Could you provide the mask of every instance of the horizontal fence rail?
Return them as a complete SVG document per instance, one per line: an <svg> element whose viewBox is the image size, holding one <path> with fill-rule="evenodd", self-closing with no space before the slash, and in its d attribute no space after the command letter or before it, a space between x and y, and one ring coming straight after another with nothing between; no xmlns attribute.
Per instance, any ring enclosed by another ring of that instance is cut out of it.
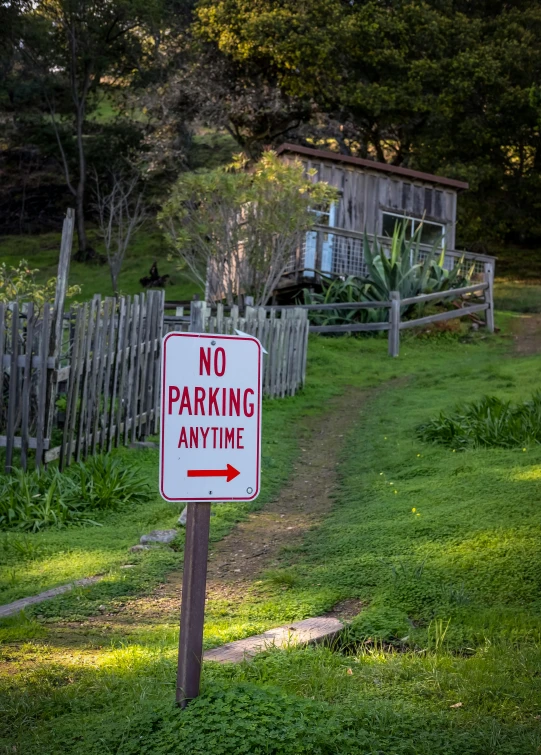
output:
<svg viewBox="0 0 541 755"><path fill-rule="evenodd" d="M386 308L389 312L387 321L377 322L319 325L309 325L309 331L313 333L335 333L376 332L389 331L389 355L398 357L399 349L399 334L401 330L424 326L429 324L472 315L485 312L485 324L490 333L494 331L493 292L493 279L490 268L486 273L486 281L464 287L438 292L400 299L399 292L390 292L391 300L376 302L376 308L372 302L361 302L305 305L305 309L316 311L350 310ZM455 309L409 320L401 320L401 314L405 307L418 306L441 300L452 298L459 304ZM470 303L482 298L483 302Z"/></svg>

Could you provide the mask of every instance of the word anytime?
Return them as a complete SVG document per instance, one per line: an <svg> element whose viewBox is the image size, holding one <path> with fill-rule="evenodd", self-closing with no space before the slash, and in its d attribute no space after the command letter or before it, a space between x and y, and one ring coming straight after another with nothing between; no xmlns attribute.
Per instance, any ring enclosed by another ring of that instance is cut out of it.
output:
<svg viewBox="0 0 541 755"><path fill-rule="evenodd" d="M243 440L244 428L238 427L234 428L220 427L181 427L177 448L228 449L244 449Z"/></svg>

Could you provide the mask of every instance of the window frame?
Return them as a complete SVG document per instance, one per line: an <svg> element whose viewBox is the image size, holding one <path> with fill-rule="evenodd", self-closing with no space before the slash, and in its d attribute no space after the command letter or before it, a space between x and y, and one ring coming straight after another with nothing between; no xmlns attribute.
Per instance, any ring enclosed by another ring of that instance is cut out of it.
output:
<svg viewBox="0 0 541 755"><path fill-rule="evenodd" d="M420 225L424 223L428 225L439 226L441 229L441 241L438 247L440 249L445 248L446 224L437 222L431 220L427 220L411 215L402 214L385 210L381 210L380 236L386 238L392 238L383 236L383 223L385 215L403 220L411 221L412 224L411 229L411 238L415 233L417 229L416 223ZM424 244L420 242L422 246L432 246L429 244Z"/></svg>

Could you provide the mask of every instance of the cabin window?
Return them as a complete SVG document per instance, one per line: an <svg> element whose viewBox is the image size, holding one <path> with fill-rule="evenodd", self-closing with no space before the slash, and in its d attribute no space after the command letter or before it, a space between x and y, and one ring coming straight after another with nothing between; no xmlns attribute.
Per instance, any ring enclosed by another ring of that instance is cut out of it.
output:
<svg viewBox="0 0 541 755"><path fill-rule="evenodd" d="M317 232L313 231L306 232L304 263L305 268L304 275L307 277L314 277L317 264L320 272L329 273L332 271L333 258L333 245L334 235L326 232L322 234L321 260L317 260ZM315 224L332 228L336 223L336 218L337 202L331 202L328 209L322 210L310 209L314 216Z"/></svg>
<svg viewBox="0 0 541 755"><path fill-rule="evenodd" d="M406 239L411 239L421 225L420 240L421 244L430 246L439 243L440 248L443 244L445 233L445 225L416 218L384 212L382 215L382 236L387 237L392 237L396 226L406 221Z"/></svg>
<svg viewBox="0 0 541 755"><path fill-rule="evenodd" d="M319 225L328 226L330 227L335 225L335 219L337 206L337 202L331 202L327 208L323 210L319 209L310 209L310 212L315 216L314 219L315 224Z"/></svg>

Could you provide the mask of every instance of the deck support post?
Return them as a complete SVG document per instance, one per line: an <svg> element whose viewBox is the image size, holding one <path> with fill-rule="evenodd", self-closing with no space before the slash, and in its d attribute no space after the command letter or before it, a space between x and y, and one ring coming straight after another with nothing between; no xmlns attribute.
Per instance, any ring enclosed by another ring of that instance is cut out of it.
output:
<svg viewBox="0 0 541 755"><path fill-rule="evenodd" d="M491 262L486 262L484 266L484 273L485 281L488 285L485 295L485 299L488 306L486 313L486 325L489 332L493 333L495 328L494 317L494 298L493 294L494 282L494 268Z"/></svg>

